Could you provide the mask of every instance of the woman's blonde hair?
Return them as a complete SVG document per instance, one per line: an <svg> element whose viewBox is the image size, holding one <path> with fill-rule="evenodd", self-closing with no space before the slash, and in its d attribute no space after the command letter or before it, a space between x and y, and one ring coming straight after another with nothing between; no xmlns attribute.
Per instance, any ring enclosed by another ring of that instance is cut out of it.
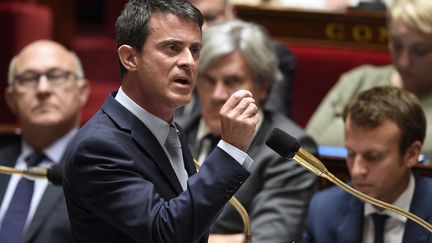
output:
<svg viewBox="0 0 432 243"><path fill-rule="evenodd" d="M394 0L393 4L390 6L389 13L389 20L390 22L398 20L402 20L410 26L428 35L432 35L432 0Z"/></svg>

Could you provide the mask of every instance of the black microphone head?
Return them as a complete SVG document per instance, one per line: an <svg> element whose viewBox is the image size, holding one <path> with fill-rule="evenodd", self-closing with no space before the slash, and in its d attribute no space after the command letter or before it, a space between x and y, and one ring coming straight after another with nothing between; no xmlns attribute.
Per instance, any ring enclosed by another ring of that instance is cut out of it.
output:
<svg viewBox="0 0 432 243"><path fill-rule="evenodd" d="M300 147L300 145L296 139L278 128L274 128L268 137L266 141L266 145L283 157L286 158L291 158L296 154Z"/></svg>
<svg viewBox="0 0 432 243"><path fill-rule="evenodd" d="M61 186L62 184L62 180L63 166L58 164L54 164L52 167L47 170L47 177L48 181L54 185Z"/></svg>

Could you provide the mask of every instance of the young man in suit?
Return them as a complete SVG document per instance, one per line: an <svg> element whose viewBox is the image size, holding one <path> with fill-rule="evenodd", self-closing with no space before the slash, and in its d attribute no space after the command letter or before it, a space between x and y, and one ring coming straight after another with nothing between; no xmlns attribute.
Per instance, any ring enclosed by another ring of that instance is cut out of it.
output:
<svg viewBox="0 0 432 243"><path fill-rule="evenodd" d="M173 121L175 109L190 102L196 81L199 56L202 42L201 29L203 18L199 11L185 0L131 0L126 5L116 24L117 41L122 83L118 91L110 94L103 106L80 130L68 148L63 184L74 238L76 242L85 243L109 242L182 243L207 242L209 228L223 207L249 176L248 167L254 162L247 154L258 120L257 107L250 91L242 90L232 95L221 110L222 139L197 174L183 130Z"/></svg>
<svg viewBox="0 0 432 243"><path fill-rule="evenodd" d="M316 177L300 166L295 161L282 158L265 145L265 140L273 128L279 127L298 139L302 145L312 153L316 153L317 147L311 137L306 135L302 129L282 113L264 110L263 106L274 81L277 76L277 59L272 50L272 43L265 31L258 25L237 20L233 20L210 27L204 32L197 89L201 110L201 114L191 118L183 126L187 135L193 155L200 161L204 160L212 143L210 137L214 137L218 141L222 131L219 119L221 108L231 95L238 90L245 89L250 90L256 99L259 110L260 122L258 128L248 152L255 161L251 169L252 175L245 184L236 194L237 199L242 203L250 214L253 242L291 242L298 239L303 229L308 202L313 192ZM212 228L209 242L243 242L243 225L240 217L233 207L227 205Z"/></svg>
<svg viewBox="0 0 432 243"><path fill-rule="evenodd" d="M416 96L411 93L395 87L386 86L372 89L361 93L345 107L343 114L345 125L345 145L348 151L347 164L354 188L372 197L399 207L416 215L428 222L432 223L432 208L429 201L432 196L432 179L417 176L412 173L412 167L417 163L425 136L426 130L426 122L425 115ZM414 222L394 213L363 202L339 188L335 187L317 193L311 201L306 230L303 235L301 242L318 242L322 243L355 242L363 243L374 242L382 242L423 243L432 242L432 236L430 232Z"/></svg>
<svg viewBox="0 0 432 243"><path fill-rule="evenodd" d="M10 64L8 76L8 86L5 92L5 97L10 110L16 115L21 131L21 135L18 140L6 145L0 149L1 165L22 169L32 166L46 167L62 163L67 144L76 133L80 124L80 111L87 101L89 93L89 85L84 76L82 67L76 55L58 43L47 40L40 40L31 43L22 49L18 55L13 58ZM37 180L33 182L19 175L0 175L0 242L7 243L17 242L34 243L57 242L72 243L70 227L62 187L52 185L43 180ZM41 155L38 164L29 164L29 156L36 153Z"/></svg>

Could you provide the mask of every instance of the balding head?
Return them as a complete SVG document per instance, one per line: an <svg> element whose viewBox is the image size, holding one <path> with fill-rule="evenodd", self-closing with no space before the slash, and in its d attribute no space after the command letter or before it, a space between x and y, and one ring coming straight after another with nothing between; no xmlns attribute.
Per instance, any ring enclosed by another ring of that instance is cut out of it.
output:
<svg viewBox="0 0 432 243"><path fill-rule="evenodd" d="M66 134L72 129L78 127L80 122L80 110L86 104L90 90L87 80L84 79L82 68L77 56L60 44L50 40L38 40L24 47L12 60L9 67L9 85L5 92L5 98L10 109L16 116L20 124L23 136L29 144L38 149L42 149Z"/></svg>
<svg viewBox="0 0 432 243"><path fill-rule="evenodd" d="M15 75L21 73L25 69L38 69L39 67L58 66L62 66L68 69L74 69L70 71L74 71L80 80L84 78L84 74L83 69L81 63L75 53L67 49L60 44L51 40L37 40L24 47L11 61L9 66L8 77L8 84L10 85L13 83Z"/></svg>

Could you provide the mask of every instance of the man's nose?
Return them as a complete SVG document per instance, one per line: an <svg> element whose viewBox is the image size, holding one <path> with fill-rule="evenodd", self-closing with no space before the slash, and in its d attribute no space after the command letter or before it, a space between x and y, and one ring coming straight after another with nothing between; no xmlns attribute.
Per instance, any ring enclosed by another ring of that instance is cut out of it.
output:
<svg viewBox="0 0 432 243"><path fill-rule="evenodd" d="M367 171L367 167L366 167L365 163L361 157L362 156L356 156L353 161L350 173L352 177L358 176L362 176L366 175Z"/></svg>
<svg viewBox="0 0 432 243"><path fill-rule="evenodd" d="M179 60L179 66L180 66L187 69L194 69L197 64L197 60L195 60L193 53L188 49L187 49L183 51Z"/></svg>
<svg viewBox="0 0 432 243"><path fill-rule="evenodd" d="M51 85L46 75L44 74L40 76L36 87L39 92L44 91L46 91L50 89L51 87Z"/></svg>
<svg viewBox="0 0 432 243"><path fill-rule="evenodd" d="M230 92L226 86L222 81L217 81L213 91L212 94L213 99L220 101L220 100L225 101L227 100L230 95Z"/></svg>

